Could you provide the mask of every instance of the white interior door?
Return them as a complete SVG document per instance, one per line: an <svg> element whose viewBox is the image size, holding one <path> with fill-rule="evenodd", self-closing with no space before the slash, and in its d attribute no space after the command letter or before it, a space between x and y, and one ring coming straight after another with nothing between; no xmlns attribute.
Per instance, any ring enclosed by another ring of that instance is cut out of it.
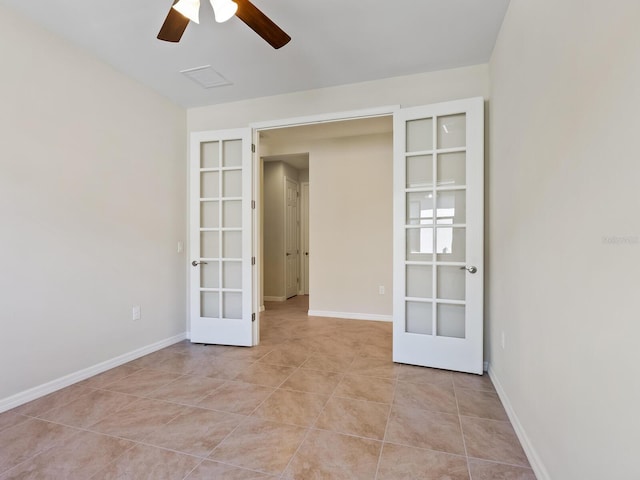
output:
<svg viewBox="0 0 640 480"><path fill-rule="evenodd" d="M299 249L298 242L299 238L298 219L298 195L299 197L298 183L290 178L285 177L285 282L286 298L290 298L298 294L298 265Z"/></svg>
<svg viewBox="0 0 640 480"><path fill-rule="evenodd" d="M304 295L309 295L309 183L305 182L301 186L302 193L301 196L301 247L302 273L301 280L302 286L301 290Z"/></svg>
<svg viewBox="0 0 640 480"><path fill-rule="evenodd" d="M483 370L483 123L483 98L476 98L421 107L400 110L394 114L394 313L393 360L397 362L481 374Z"/></svg>
<svg viewBox="0 0 640 480"><path fill-rule="evenodd" d="M190 291L190 336L192 342L252 346L252 203L251 129L221 131L193 133L191 137L190 176L190 248L191 258Z"/></svg>

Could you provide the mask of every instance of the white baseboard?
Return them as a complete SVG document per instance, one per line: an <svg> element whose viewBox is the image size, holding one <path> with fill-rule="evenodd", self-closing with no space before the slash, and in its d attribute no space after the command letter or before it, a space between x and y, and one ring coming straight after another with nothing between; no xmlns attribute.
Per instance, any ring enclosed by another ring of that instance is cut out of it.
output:
<svg viewBox="0 0 640 480"><path fill-rule="evenodd" d="M128 362L176 343L185 339L187 334L183 333L143 347L81 370L72 373L38 386L29 389L0 400L0 413L11 409L59 390L73 384Z"/></svg>
<svg viewBox="0 0 640 480"><path fill-rule="evenodd" d="M527 456L533 470L538 480L552 480L537 452L533 446L527 434L511 404L509 398L503 388L500 381L495 372L489 364L488 373L495 387L499 397L504 407L519 440Z"/></svg>
<svg viewBox="0 0 640 480"><path fill-rule="evenodd" d="M488 372L489 364L489 362L488 361L484 361L483 364L483 372Z"/></svg>
<svg viewBox="0 0 640 480"><path fill-rule="evenodd" d="M259 308L259 312L264 312L265 310L265 306L263 305L262 304Z"/></svg>
<svg viewBox="0 0 640 480"><path fill-rule="evenodd" d="M373 321L392 322L393 318L392 315L369 314L365 313L340 312L326 311L312 310L308 310L308 316L328 317L344 319L363 320Z"/></svg>
<svg viewBox="0 0 640 480"><path fill-rule="evenodd" d="M283 302L287 300L287 298L283 296L284 297L272 296L264 296L263 299L264 301Z"/></svg>

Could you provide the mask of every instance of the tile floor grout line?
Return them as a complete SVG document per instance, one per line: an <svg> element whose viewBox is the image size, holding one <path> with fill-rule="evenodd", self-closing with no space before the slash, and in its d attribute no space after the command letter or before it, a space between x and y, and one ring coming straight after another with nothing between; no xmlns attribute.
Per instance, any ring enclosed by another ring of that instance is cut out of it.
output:
<svg viewBox="0 0 640 480"><path fill-rule="evenodd" d="M393 409L396 394L397 390L398 384L397 380L396 380L393 391L391 402L389 405L389 410L385 427L385 431L383 435L382 443L381 448L379 454L378 461L374 478L374 480L378 478L378 476L383 454L385 441L387 437L387 433L391 416L391 413Z"/></svg>
<svg viewBox="0 0 640 480"><path fill-rule="evenodd" d="M506 420L501 420L490 418L477 416L460 414L460 417L468 418L478 420L482 420L499 423L512 425L510 421L508 419Z"/></svg>
<svg viewBox="0 0 640 480"><path fill-rule="evenodd" d="M312 395L330 397L335 389L336 389L338 384L336 384L336 386L332 389L331 393L326 393L304 390L296 389L294 388L281 386L276 389L278 390L282 390L299 393L304 393ZM338 382L341 381L340 379Z"/></svg>
<svg viewBox="0 0 640 480"><path fill-rule="evenodd" d="M427 448L406 443L385 440L383 443L396 446L408 447L410 448L433 453L458 457L462 459L467 459L466 455L462 454L454 453L442 450L438 450L430 448Z"/></svg>
<svg viewBox="0 0 640 480"><path fill-rule="evenodd" d="M215 410L213 409L207 409L203 407L198 406L198 403L193 404L180 402L176 401L172 401L164 399L149 397L150 399L162 401L179 405L195 408L199 408L207 410ZM214 389L210 392L198 398L196 402L199 402L203 400L210 395L213 395L218 390L222 387L227 384L228 381L223 381L223 383Z"/></svg>
<svg viewBox="0 0 640 480"><path fill-rule="evenodd" d="M108 386L118 381L125 379L142 370L144 368L132 367L137 370L133 372L128 374L123 377L106 383L103 387ZM77 383L77 385L83 386L82 384L87 381L91 379L104 374L110 371L126 366L128 364L124 364L119 366L98 374L94 377L90 377ZM87 388L92 388L96 389L103 388L99 386L95 387L89 386L84 387Z"/></svg>
<svg viewBox="0 0 640 480"><path fill-rule="evenodd" d="M91 430L90 427L102 421L104 419L98 421L91 425L86 427L80 427L43 419L37 419L39 420L56 425L74 429L78 431L70 437L78 435L83 432L94 434L133 443L132 448L136 445L141 445L155 448L197 458L207 458L190 453L161 446L148 443L144 441L152 432L151 432L140 440L138 440L96 430ZM32 458L44 452L44 450L31 457ZM165 426L168 424L164 424L160 426ZM229 412L221 412L225 414Z"/></svg>
<svg viewBox="0 0 640 480"><path fill-rule="evenodd" d="M513 467L520 468L527 470L532 470L531 466L527 466L519 464L515 464L497 460L493 460L472 456L467 457L472 460L475 460L491 464L495 464Z"/></svg>
<svg viewBox="0 0 640 480"><path fill-rule="evenodd" d="M4 431L22 424L23 423L29 420L38 417L32 417L25 415L15 413L17 414L13 414L13 416L22 417L18 422L18 423L13 424L0 429L0 433L1 435Z"/></svg>
<svg viewBox="0 0 640 480"><path fill-rule="evenodd" d="M10 468L6 470L0 470L0 476L4 476L21 465L32 460L41 455L49 451L58 446L58 445L55 441L47 447L46 447ZM64 440L69 440L74 437L80 434L82 431L77 431L69 436L69 438ZM66 425L57 424L53 422L48 422L45 420L34 418L32 419L44 421L48 423L54 423L55 425L59 425L67 427Z"/></svg>
<svg viewBox="0 0 640 480"><path fill-rule="evenodd" d="M56 409L65 407L72 403L78 399L87 395L91 393L97 389L90 387L80 387L89 390L85 393L83 393L77 397L65 403L55 407L53 407L38 414L29 415L31 414L17 413L29 418L41 418L40 415L43 415L51 411ZM78 384L73 384L62 388L52 393L48 395L53 395L63 390L77 385ZM47 396L36 399L31 402L37 402L37 401L45 398ZM14 407L14 409L18 409L27 404L24 404L17 407ZM30 401L26 403L31 403Z"/></svg>
<svg viewBox="0 0 640 480"><path fill-rule="evenodd" d="M455 390L455 379L454 381L454 396L456 404L457 413L459 426L463 444L466 460L467 470L470 480L473 480L472 476L467 447L466 444L466 439L465 439L461 416L459 403L457 394Z"/></svg>
<svg viewBox="0 0 640 480"><path fill-rule="evenodd" d="M278 477L279 478L285 478L284 476L300 449L308 437L312 429L313 428L307 427L306 432L302 440L289 460L287 464Z"/></svg>
<svg viewBox="0 0 640 480"><path fill-rule="evenodd" d="M94 473L88 480L94 479L97 475L105 470L111 465L113 464L126 454L132 450L138 445L135 441L133 445L132 445L115 458L111 461L107 463L104 467L95 472Z"/></svg>
<svg viewBox="0 0 640 480"><path fill-rule="evenodd" d="M337 394L332 394L332 398L337 398L347 400L351 400L357 402L371 403L379 405L386 405L390 407L391 403L365 399L359 398L348 397L343 395Z"/></svg>
<svg viewBox="0 0 640 480"><path fill-rule="evenodd" d="M253 416L260 407L279 389L276 387L267 387L273 389L273 391L268 394L247 416L248 417L259 418L261 417L253 417Z"/></svg>
<svg viewBox="0 0 640 480"><path fill-rule="evenodd" d="M157 449L191 457L204 460L208 458L208 456L202 456L191 453L162 446L146 442L145 439L139 440L133 440L125 438L119 437L113 437L118 438L124 440L136 443L138 445ZM216 447L210 451L208 455L210 455L213 450L215 450Z"/></svg>
<svg viewBox="0 0 640 480"><path fill-rule="evenodd" d="M186 480L205 460L205 458L203 458L182 478L182 480Z"/></svg>
<svg viewBox="0 0 640 480"><path fill-rule="evenodd" d="M211 459L207 457L202 459L202 461L198 466L206 462L216 463L244 471L248 471L254 473L268 476L273 477L271 473L253 468L244 466L240 466L229 462L215 459ZM186 480L187 476L186 478L182 480ZM192 471L190 474L194 472Z"/></svg>
<svg viewBox="0 0 640 480"><path fill-rule="evenodd" d="M364 436L340 431L327 429L313 425L309 427L310 429L320 431L332 433L346 436L360 439L365 440L374 441L384 443L384 436L382 439Z"/></svg>
<svg viewBox="0 0 640 480"><path fill-rule="evenodd" d="M294 427L307 429L312 428L317 418L315 419L312 425L304 425L293 423L289 421L275 420L269 418L258 416L254 416L255 410L250 416L250 418L261 420L277 424ZM256 410L260 408L258 406ZM324 404L323 407L324 410Z"/></svg>
<svg viewBox="0 0 640 480"><path fill-rule="evenodd" d="M211 460L214 461L218 461L213 459L212 460L211 456L219 446L223 444L225 440L231 436L243 423L247 422L250 417L246 416L244 419L239 422L237 426L232 429L218 444L209 452L206 458ZM228 464L235 467L237 465L230 464ZM220 462L218 463L222 463L224 462Z"/></svg>

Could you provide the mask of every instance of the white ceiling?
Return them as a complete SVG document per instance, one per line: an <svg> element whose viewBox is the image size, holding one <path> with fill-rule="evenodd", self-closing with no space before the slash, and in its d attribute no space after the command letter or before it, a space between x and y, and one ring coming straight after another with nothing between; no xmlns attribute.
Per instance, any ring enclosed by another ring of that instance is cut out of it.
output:
<svg viewBox="0 0 640 480"><path fill-rule="evenodd" d="M202 0L200 24L191 23L179 44L158 41L156 36L171 5L172 0L0 0L2 4L21 12L46 28L70 40L116 68L185 107L193 107L443 69L488 62L509 0L252 0L252 2L292 37L292 42L276 51L236 17L223 24L216 24L208 0ZM182 75L179 71L209 64L233 84L206 90Z"/></svg>

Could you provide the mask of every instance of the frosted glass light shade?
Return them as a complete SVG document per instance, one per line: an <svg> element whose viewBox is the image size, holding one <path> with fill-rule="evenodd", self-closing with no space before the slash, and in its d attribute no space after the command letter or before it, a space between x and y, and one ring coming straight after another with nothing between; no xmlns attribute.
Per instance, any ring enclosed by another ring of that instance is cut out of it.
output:
<svg viewBox="0 0 640 480"><path fill-rule="evenodd" d="M199 18L200 0L179 0L172 8L190 20L194 22L199 24Z"/></svg>
<svg viewBox="0 0 640 480"><path fill-rule="evenodd" d="M214 13L216 22L221 23L225 22L235 15L238 8L238 5L234 1L230 0L210 0Z"/></svg>

